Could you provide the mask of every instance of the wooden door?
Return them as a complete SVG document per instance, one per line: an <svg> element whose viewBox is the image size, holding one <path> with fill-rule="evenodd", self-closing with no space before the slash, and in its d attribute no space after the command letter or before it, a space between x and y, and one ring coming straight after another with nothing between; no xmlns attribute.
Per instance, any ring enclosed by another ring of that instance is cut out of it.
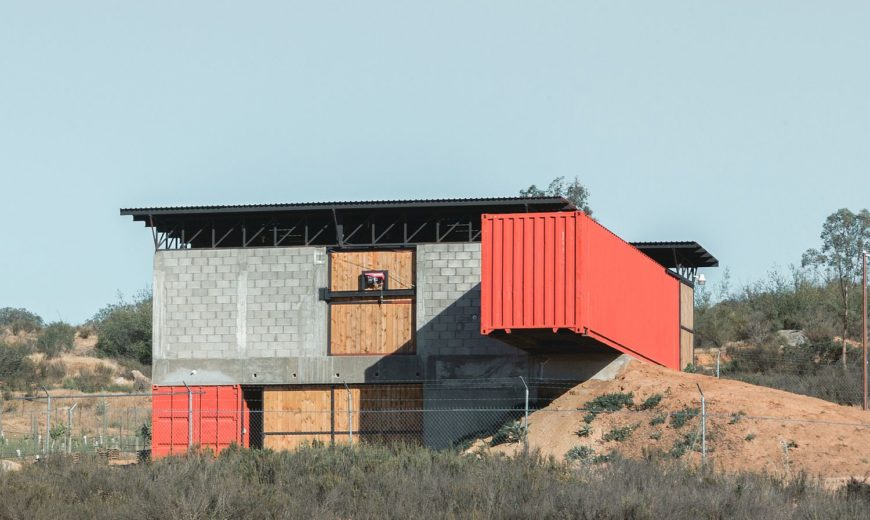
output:
<svg viewBox="0 0 870 520"><path fill-rule="evenodd" d="M329 355L390 355L415 353L415 262L413 250L385 251L343 251L330 253L330 292L334 296L330 301ZM385 287L373 290L367 289L361 281L361 277L366 271L383 272L386 278Z"/></svg>

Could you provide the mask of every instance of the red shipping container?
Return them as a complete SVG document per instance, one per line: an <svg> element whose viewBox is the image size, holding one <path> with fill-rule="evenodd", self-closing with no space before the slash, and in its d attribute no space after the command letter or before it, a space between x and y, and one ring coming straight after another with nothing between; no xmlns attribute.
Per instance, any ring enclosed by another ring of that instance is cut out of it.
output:
<svg viewBox="0 0 870 520"><path fill-rule="evenodd" d="M173 454L182 454L188 452L190 446L201 448L208 448L217 453L233 444L247 447L249 443L248 434L249 429L248 420L249 415L241 386L237 385L217 386L190 386L190 396L186 386L156 386L152 386L152 457L157 458ZM192 442L189 442L191 429L189 425L191 416L193 421L192 428Z"/></svg>
<svg viewBox="0 0 870 520"><path fill-rule="evenodd" d="M498 331L501 339L510 343L523 343L522 336L535 332L540 339L541 330L548 330L553 334L569 331L575 335L594 339L613 348L644 360L676 369L680 366L679 280L662 266L581 212L551 212L543 213L482 215L481 333L488 335ZM570 337L563 337L568 344L572 341Z"/></svg>

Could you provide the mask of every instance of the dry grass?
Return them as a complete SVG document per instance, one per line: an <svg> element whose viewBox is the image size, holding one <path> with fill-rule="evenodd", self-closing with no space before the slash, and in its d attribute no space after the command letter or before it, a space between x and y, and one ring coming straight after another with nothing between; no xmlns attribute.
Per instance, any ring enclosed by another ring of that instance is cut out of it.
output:
<svg viewBox="0 0 870 520"><path fill-rule="evenodd" d="M695 518L867 518L870 512L865 486L856 483L842 491L831 494L797 478L788 483L763 475L724 475L689 469L679 465L623 460L617 457L604 464L564 464L536 457L514 458L429 451L415 448L304 448L295 452L229 450L216 459L208 455L164 459L157 462L126 467L108 467L90 459L76 465L62 459L52 459L17 472L0 474L0 518L80 518L84 519L169 518L201 519L212 518L614 518L622 519Z"/></svg>

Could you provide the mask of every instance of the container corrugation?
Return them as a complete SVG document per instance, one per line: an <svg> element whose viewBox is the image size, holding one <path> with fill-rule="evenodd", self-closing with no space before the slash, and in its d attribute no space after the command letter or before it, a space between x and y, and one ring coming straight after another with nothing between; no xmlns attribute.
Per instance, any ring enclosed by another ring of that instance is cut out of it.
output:
<svg viewBox="0 0 870 520"><path fill-rule="evenodd" d="M188 388L183 386L152 386L152 457L157 458L168 455L186 453L190 447L208 448L217 453L233 444L248 446L248 414L240 385L223 385L221 386L189 386L190 398L188 394ZM193 415L192 441L190 436L189 419ZM189 408L189 397L193 406Z"/></svg>
<svg viewBox="0 0 870 520"><path fill-rule="evenodd" d="M581 212L536 213L484 215L482 219L481 332L486 335L498 330L515 335L524 330L566 330L591 337L620 350L656 363L671 367L679 367L679 282L660 265Z"/></svg>

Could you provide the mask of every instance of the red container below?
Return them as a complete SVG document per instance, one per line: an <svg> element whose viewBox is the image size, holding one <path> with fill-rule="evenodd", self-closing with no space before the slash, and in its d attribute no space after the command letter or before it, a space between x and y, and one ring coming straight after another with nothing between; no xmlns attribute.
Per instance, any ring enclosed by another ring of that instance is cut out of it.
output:
<svg viewBox="0 0 870 520"><path fill-rule="evenodd" d="M525 331L569 332L593 339L636 357L676 369L680 366L680 281L662 266L581 212L551 212L482 215L481 333L488 334L499 331L503 340L511 342L511 335L523 335Z"/></svg>
<svg viewBox="0 0 870 520"><path fill-rule="evenodd" d="M168 455L186 453L191 447L208 448L217 453L233 444L248 446L248 414L241 386L237 385L225 386L190 386L190 396L186 386L152 386L152 458L158 458ZM190 419L192 418L192 437L191 439Z"/></svg>

